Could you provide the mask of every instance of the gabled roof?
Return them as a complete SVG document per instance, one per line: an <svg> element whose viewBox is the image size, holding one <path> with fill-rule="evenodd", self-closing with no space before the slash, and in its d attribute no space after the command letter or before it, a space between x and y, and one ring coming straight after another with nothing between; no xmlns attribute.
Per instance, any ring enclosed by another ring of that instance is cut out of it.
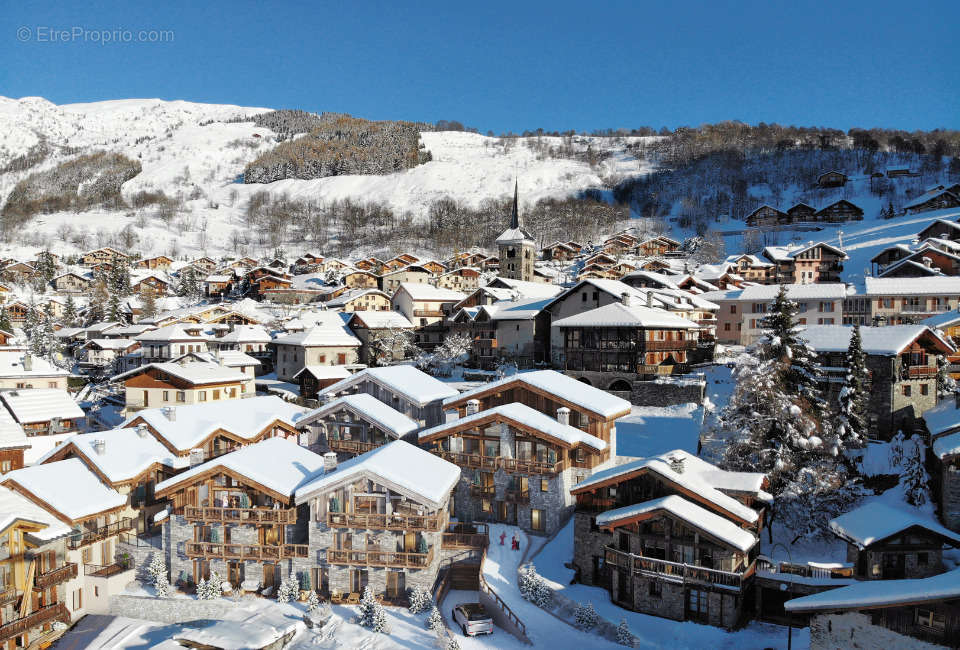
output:
<svg viewBox="0 0 960 650"><path fill-rule="evenodd" d="M833 519L829 523L830 529L838 536L862 549L866 547L914 527L920 527L936 535L952 546L960 546L960 534L950 531L930 516L913 507L903 507L893 506L879 500L875 500Z"/></svg>
<svg viewBox="0 0 960 650"><path fill-rule="evenodd" d="M960 277L952 276L938 276L934 277L912 278L882 278L864 277L865 290L864 295L960 295Z"/></svg>
<svg viewBox="0 0 960 650"><path fill-rule="evenodd" d="M209 471L226 470L255 482L278 495L290 498L302 486L323 472L323 457L294 442L281 437L273 437L241 448L191 468L184 472L157 484L155 490L158 495L168 494L179 486L187 485L198 476Z"/></svg>
<svg viewBox="0 0 960 650"><path fill-rule="evenodd" d="M458 302L466 297L464 293L424 283L418 283L402 282L396 290L393 297L395 298L399 292L403 291L410 295L413 300L420 301Z"/></svg>
<svg viewBox="0 0 960 650"><path fill-rule="evenodd" d="M47 507L51 513L67 523L77 522L101 513L123 507L127 501L125 497L103 483L77 457L65 460L39 465L35 465L12 471L0 476L0 485L19 491L21 489L33 496Z"/></svg>
<svg viewBox="0 0 960 650"><path fill-rule="evenodd" d="M0 533L4 532L14 524L18 522L27 522L41 526L40 530L30 531L30 536L42 540L49 540L64 536L71 532L71 527L26 497L5 487L0 487Z"/></svg>
<svg viewBox="0 0 960 650"><path fill-rule="evenodd" d="M683 329L699 329L697 324L685 318L672 314L665 310L633 305L628 306L619 301L610 304L554 321L551 326L563 328L568 327L627 327L650 328Z"/></svg>
<svg viewBox="0 0 960 650"><path fill-rule="evenodd" d="M935 331L925 325L895 325L883 327L860 326L863 350L868 354L883 355L887 356L899 354L919 338L924 338L945 354L953 352L955 347L946 339ZM847 325L807 325L800 334L816 352L847 352L854 327Z"/></svg>
<svg viewBox="0 0 960 650"><path fill-rule="evenodd" d="M122 351L134 345L139 345L138 341L132 339L122 338L113 339L105 338L89 339L83 348L97 348L105 350L115 350Z"/></svg>
<svg viewBox="0 0 960 650"><path fill-rule="evenodd" d="M847 287L841 283L818 283L814 284L759 285L755 285L744 288L739 296L741 300L757 301L762 300L773 300L778 293L781 286L785 287L788 299L793 300L816 299L841 299L847 296Z"/></svg>
<svg viewBox="0 0 960 650"><path fill-rule="evenodd" d="M617 484L646 472L652 472L687 492L688 496L696 498L728 513L733 517L747 523L755 523L759 516L756 511L721 491L721 487L717 483L717 473L723 470L682 450L675 450L661 455L645 458L597 472L572 488L571 494L581 494L604 486ZM670 467L670 458L678 458L683 460L683 472L678 472ZM738 476L738 483L746 488L753 482L744 476ZM724 489L729 489L730 482L722 482Z"/></svg>
<svg viewBox="0 0 960 650"><path fill-rule="evenodd" d="M447 499L460 477L460 467L433 454L401 440L397 440L339 464L336 470L319 476L296 490L296 503L299 505L318 495L328 491L335 486L354 481L358 478L365 477L435 509L439 508Z"/></svg>
<svg viewBox="0 0 960 650"><path fill-rule="evenodd" d="M26 449L32 446L26 436L21 425L17 422L6 408L0 408L0 450L5 449Z"/></svg>
<svg viewBox="0 0 960 650"><path fill-rule="evenodd" d="M40 388L32 389L21 389L0 392L0 398L19 423L23 424L45 422L54 418L67 419L83 418L85 415L83 411L65 389Z"/></svg>
<svg viewBox="0 0 960 650"><path fill-rule="evenodd" d="M471 415L438 425L420 432L417 436L422 443L446 436L451 432L475 423L488 421L509 422L528 430L536 431L568 448L583 444L600 451L607 448L606 442L573 426L561 423L556 419L546 415L524 404L515 402L490 408Z"/></svg>
<svg viewBox="0 0 960 650"><path fill-rule="evenodd" d="M278 345L292 345L304 347L359 347L362 342L343 324L343 320L339 316L332 314L336 320L330 319L325 322L299 332L278 336L273 342Z"/></svg>
<svg viewBox="0 0 960 650"><path fill-rule="evenodd" d="M915 272L919 272L922 276L932 277L944 275L939 269L928 266L912 258L918 254L914 253L913 257L899 260L891 264L878 273L876 277L882 278L893 277L900 277L896 273L909 269ZM915 276L906 276L910 278Z"/></svg>
<svg viewBox="0 0 960 650"><path fill-rule="evenodd" d="M622 416L630 412L631 406L628 401L596 388L553 370L541 370L515 374L448 398L443 401L445 407L455 403L464 403L470 399L490 393L496 393L514 386L526 386L606 418Z"/></svg>
<svg viewBox="0 0 960 650"><path fill-rule="evenodd" d="M177 361L151 363L111 377L111 381L119 381L145 372L149 369L154 368L194 385L246 381L251 378L241 371L212 362L196 360L181 359Z"/></svg>
<svg viewBox="0 0 960 650"><path fill-rule="evenodd" d="M788 612L809 612L823 610L869 609L927 602L950 600L960 597L960 568L948 572L922 579L876 580L859 582L846 586L787 601L784 606Z"/></svg>
<svg viewBox="0 0 960 650"><path fill-rule="evenodd" d="M953 192L943 189L945 190L933 191L922 194L909 203L904 206L904 209L907 209L918 206L942 195L945 195L954 200L955 202L960 203L960 199Z"/></svg>
<svg viewBox="0 0 960 650"><path fill-rule="evenodd" d="M354 312L347 324L355 326L361 324L370 329L383 329L388 328L411 329L415 326L404 316L398 312L391 311L362 311Z"/></svg>
<svg viewBox="0 0 960 650"><path fill-rule="evenodd" d="M228 332L222 336L211 340L212 343L270 343L272 339L267 331L261 325L236 325L233 330Z"/></svg>
<svg viewBox="0 0 960 650"><path fill-rule="evenodd" d="M502 300L489 305L483 305L479 308L481 312L485 312L491 321L508 320L532 320L543 310L544 305L550 302L550 298L526 298L518 300Z"/></svg>
<svg viewBox="0 0 960 650"><path fill-rule="evenodd" d="M192 335L187 333L186 329L196 329L198 325L190 326L177 323L145 331L135 336L136 340L146 343L167 342L176 341L205 342L206 338L201 335Z"/></svg>
<svg viewBox="0 0 960 650"><path fill-rule="evenodd" d="M391 434L397 439L418 429L420 424L372 396L364 392L340 397L333 400L316 409L308 412L298 421L297 426L301 428L327 415L342 408L347 408L362 418Z"/></svg>
<svg viewBox="0 0 960 650"><path fill-rule="evenodd" d="M319 392L320 395L339 392L364 381L369 380L382 386L394 393L404 396L410 401L422 406L434 401L458 395L457 390L446 383L442 382L410 365L396 365L383 367L367 368L343 380L325 388Z"/></svg>
<svg viewBox="0 0 960 650"><path fill-rule="evenodd" d="M629 522L647 519L652 514L658 511L664 511L684 521L688 524L743 552L747 551L757 544L758 538L752 533L741 528L731 521L677 495L668 495L656 499L604 512L596 517L596 523L599 528L615 527Z"/></svg>
<svg viewBox="0 0 960 650"><path fill-rule="evenodd" d="M307 373L316 379L320 380L335 379L340 380L348 377L352 374L344 365L308 365L303 368L293 375L292 379L295 380L304 373Z"/></svg>

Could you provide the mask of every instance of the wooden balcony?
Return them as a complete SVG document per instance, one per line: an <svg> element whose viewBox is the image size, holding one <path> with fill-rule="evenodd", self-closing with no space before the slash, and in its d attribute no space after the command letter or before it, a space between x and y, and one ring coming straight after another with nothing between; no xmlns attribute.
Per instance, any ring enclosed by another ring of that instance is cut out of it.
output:
<svg viewBox="0 0 960 650"><path fill-rule="evenodd" d="M327 525L332 528L346 528L370 530L383 530L437 532L444 530L448 520L446 513L422 516L399 514L333 513L328 511Z"/></svg>
<svg viewBox="0 0 960 650"><path fill-rule="evenodd" d="M132 568L127 562L118 562L107 565L84 564L84 573L85 577L107 578L124 572Z"/></svg>
<svg viewBox="0 0 960 650"><path fill-rule="evenodd" d="M637 366L637 374L642 375L655 375L662 376L676 374L682 374L688 371L688 367L686 364L664 365L655 365L641 364Z"/></svg>
<svg viewBox="0 0 960 650"><path fill-rule="evenodd" d="M416 309L412 312L415 317L445 317L446 315L443 311L439 310L430 310Z"/></svg>
<svg viewBox="0 0 960 650"><path fill-rule="evenodd" d="M228 523L251 524L295 524L297 520L296 508L275 509L263 507L243 508L231 508L184 506L184 516L187 521L196 522Z"/></svg>
<svg viewBox="0 0 960 650"><path fill-rule="evenodd" d="M470 485L470 493L472 497L489 498L494 498L496 490L494 485L482 486L484 485Z"/></svg>
<svg viewBox="0 0 960 650"><path fill-rule="evenodd" d="M377 448L387 443L379 443L350 440L331 439L327 438L327 444L329 449L334 452L343 453L362 454Z"/></svg>
<svg viewBox="0 0 960 650"><path fill-rule="evenodd" d="M68 623L70 619L70 615L64 603L55 603L40 608L25 616L0 625L0 641L5 641L21 635L37 627L57 620Z"/></svg>
<svg viewBox="0 0 960 650"><path fill-rule="evenodd" d="M459 452L452 452L434 449L432 453L463 468L486 469L493 471L500 468L507 472L516 473L546 475L559 473L566 468L564 461L552 463L533 460L483 456L478 454L470 454Z"/></svg>
<svg viewBox="0 0 960 650"><path fill-rule="evenodd" d="M731 572L636 555L618 550L608 545L605 549L605 561L608 565L628 570L635 574L661 576L691 583L718 585L739 590L743 587L744 580L752 576L755 565L752 564L746 572Z"/></svg>
<svg viewBox="0 0 960 650"><path fill-rule="evenodd" d="M112 523L97 529L81 531L73 534L67 538L67 545L68 549L74 550L90 544L106 539L110 537L135 528L135 520L128 518L124 518L116 522Z"/></svg>
<svg viewBox="0 0 960 650"><path fill-rule="evenodd" d="M58 584L63 583L78 576L78 565L75 563L66 563L65 565L35 576L35 588L42 589Z"/></svg>
<svg viewBox="0 0 960 650"><path fill-rule="evenodd" d="M185 547L185 553L189 557L232 560L270 561L293 558L308 558L308 546L303 544L257 545L235 544L228 544L209 542L186 542Z"/></svg>
<svg viewBox="0 0 960 650"><path fill-rule="evenodd" d="M17 590L13 587L3 587L0 591L0 606L15 602L18 598Z"/></svg>
<svg viewBox="0 0 960 650"><path fill-rule="evenodd" d="M360 550L327 548L327 563L342 565L400 568L426 568L432 563L433 555L432 547L426 554L407 552L393 552L378 550Z"/></svg>
<svg viewBox="0 0 960 650"><path fill-rule="evenodd" d="M643 349L647 351L662 351L685 350L695 349L696 345L696 340L648 340L643 342Z"/></svg>
<svg viewBox="0 0 960 650"><path fill-rule="evenodd" d="M932 377L937 375L937 367L933 366L921 366L907 366L906 368L908 377L912 379L915 378Z"/></svg>

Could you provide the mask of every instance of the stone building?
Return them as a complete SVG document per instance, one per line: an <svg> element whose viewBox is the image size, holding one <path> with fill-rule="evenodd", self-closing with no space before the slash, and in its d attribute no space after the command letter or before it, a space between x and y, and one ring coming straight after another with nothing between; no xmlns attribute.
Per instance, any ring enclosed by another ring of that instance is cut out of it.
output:
<svg viewBox="0 0 960 650"><path fill-rule="evenodd" d="M764 492L765 475L724 471L680 449L662 455L638 460L597 472L571 489L576 500L573 562L582 583L606 588L613 602L628 609L676 620L690 620L733 629L743 621L751 601L752 581L766 507L772 498Z"/></svg>
<svg viewBox="0 0 960 650"><path fill-rule="evenodd" d="M561 407L553 418L521 403L506 404L477 412L478 400L470 400L465 416L420 432L419 443L430 446L432 453L459 466L461 471L455 495L453 512L460 521L495 521L517 526L532 534L551 535L564 525L572 511L573 501L569 491L571 487L611 459L606 442L569 424L570 408Z"/></svg>
<svg viewBox="0 0 960 650"><path fill-rule="evenodd" d="M162 539L172 584L188 588L216 572L236 590L274 592L285 577L307 575L317 559L310 554L307 530L307 508L294 504L294 492L324 472L324 458L289 440L270 438L197 465L156 485L156 497L169 500L169 515L163 526Z"/></svg>
<svg viewBox="0 0 960 650"><path fill-rule="evenodd" d="M832 532L847 543L847 562L854 564L854 576L860 580L888 580L924 578L944 572L943 549L945 545L955 548L960 547L960 535L947 529L929 515L905 504L903 508L878 501L872 501L830 521L829 525Z"/></svg>
<svg viewBox="0 0 960 650"><path fill-rule="evenodd" d="M518 210L518 185L515 185L515 193L512 210L510 225L496 240L500 262L499 275L506 278L528 281L534 281L535 242L532 236L521 225Z"/></svg>
<svg viewBox="0 0 960 650"><path fill-rule="evenodd" d="M338 397L305 414L297 421L297 428L311 432L309 438L311 442L315 441L321 452L333 451L343 459L370 451L393 440L404 438L420 428L420 424L367 393L355 393Z"/></svg>
<svg viewBox="0 0 960 650"><path fill-rule="evenodd" d="M306 366L349 365L357 362L360 342L345 325L339 314L330 312L328 316L310 328L300 332L283 335L274 339L273 344L276 351L276 369L278 379L290 381Z"/></svg>
<svg viewBox="0 0 960 650"><path fill-rule="evenodd" d="M399 439L333 467L296 490L297 508L309 509L307 526L311 561L311 585L326 597L351 593L360 595L367 586L390 602L405 602L408 589L417 586L432 589L440 566L442 537L450 516L450 495L460 476L459 467Z"/></svg>

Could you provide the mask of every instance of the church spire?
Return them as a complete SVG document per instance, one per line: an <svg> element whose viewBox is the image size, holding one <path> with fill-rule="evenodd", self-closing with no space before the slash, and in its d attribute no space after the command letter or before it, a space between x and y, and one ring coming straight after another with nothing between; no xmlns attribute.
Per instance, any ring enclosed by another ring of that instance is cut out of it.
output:
<svg viewBox="0 0 960 650"><path fill-rule="evenodd" d="M519 229L520 227L519 223L518 202L518 182L519 181L515 180L515 193L513 203L511 220L510 227L512 229Z"/></svg>

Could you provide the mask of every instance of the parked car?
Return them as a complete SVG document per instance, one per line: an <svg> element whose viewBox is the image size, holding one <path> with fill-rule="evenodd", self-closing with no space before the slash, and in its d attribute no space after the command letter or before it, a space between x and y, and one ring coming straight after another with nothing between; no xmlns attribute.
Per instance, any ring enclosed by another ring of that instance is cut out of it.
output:
<svg viewBox="0 0 960 650"><path fill-rule="evenodd" d="M465 636L475 636L479 634L493 634L493 623L492 619L486 612L483 606L479 603L461 603L454 608L452 614L453 620L460 625Z"/></svg>

